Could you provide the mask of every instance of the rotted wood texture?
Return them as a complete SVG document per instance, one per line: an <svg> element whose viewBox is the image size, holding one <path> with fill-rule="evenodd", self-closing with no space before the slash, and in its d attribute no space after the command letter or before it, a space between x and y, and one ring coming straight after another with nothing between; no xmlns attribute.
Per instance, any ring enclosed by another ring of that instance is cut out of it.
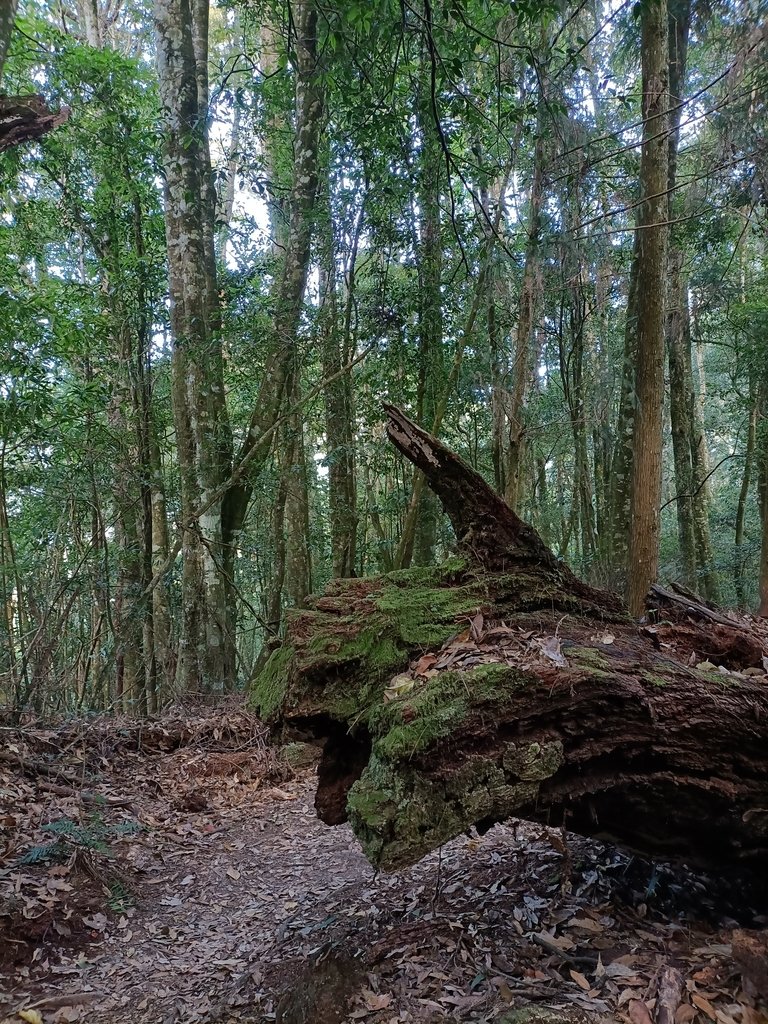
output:
<svg viewBox="0 0 768 1024"><path fill-rule="evenodd" d="M371 862L387 870L409 864L470 826L520 816L608 840L645 855L743 875L756 892L764 892L768 846L768 641L762 622L719 612L687 594L659 588L649 595L648 614L642 625L630 619L618 598L579 581L470 467L393 406L386 406L389 437L419 469L444 506L456 533L458 554L442 566L412 569L369 579L338 580L290 616L285 639L252 686L261 715L285 734L324 741L316 802L320 817L332 824L348 819Z"/></svg>

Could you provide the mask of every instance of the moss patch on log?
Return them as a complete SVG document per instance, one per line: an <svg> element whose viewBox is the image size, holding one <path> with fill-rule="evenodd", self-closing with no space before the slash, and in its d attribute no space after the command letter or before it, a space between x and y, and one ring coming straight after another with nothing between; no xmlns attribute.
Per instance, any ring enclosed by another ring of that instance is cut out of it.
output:
<svg viewBox="0 0 768 1024"><path fill-rule="evenodd" d="M374 749L368 766L349 792L348 805L350 823L371 863L388 870L410 863L483 818L503 819L536 801L539 783L555 774L563 762L563 747L559 741L524 744L511 741L494 752L473 754L466 746L483 727L483 720L500 712L514 693L531 684L531 676L507 665L491 664L460 672L444 671L423 684L417 692L378 708L370 720ZM421 755L438 750L447 768L426 783L419 771ZM454 758L458 768L452 767L453 757L442 745L452 740L455 746L460 736L464 745Z"/></svg>
<svg viewBox="0 0 768 1024"><path fill-rule="evenodd" d="M424 682L417 682L414 688L402 697L377 707L369 717L369 728L375 739L374 751L391 761L409 759L465 726L469 717L503 705L512 691L528 684L531 678L508 666L500 664L489 664L475 667L467 671L443 671Z"/></svg>
<svg viewBox="0 0 768 1024"><path fill-rule="evenodd" d="M266 721L271 720L280 708L284 701L289 680L291 666L296 651L288 643L273 652L256 681L253 691L253 701L261 717Z"/></svg>
<svg viewBox="0 0 768 1024"><path fill-rule="evenodd" d="M316 608L288 612L286 644L274 652L258 676L251 683L252 701L261 717L270 722L278 717L306 717L325 714L353 725L366 721L371 710L380 704L386 682L405 668L414 655L440 646L461 628L462 620L470 617L490 601L486 584L468 572L462 559L451 559L439 566L402 570L364 580L335 580L324 596L315 600Z"/></svg>
<svg viewBox="0 0 768 1024"><path fill-rule="evenodd" d="M500 765L481 756L465 756L460 767L440 782L441 792L436 792L436 781L427 782L415 768L411 771L402 762L390 763L373 754L368 766L349 792L348 803L349 820L366 856L372 864L385 870L391 870L409 864L457 835L474 823L485 818L504 819L520 808L534 802L538 787L536 782L518 781Z"/></svg>

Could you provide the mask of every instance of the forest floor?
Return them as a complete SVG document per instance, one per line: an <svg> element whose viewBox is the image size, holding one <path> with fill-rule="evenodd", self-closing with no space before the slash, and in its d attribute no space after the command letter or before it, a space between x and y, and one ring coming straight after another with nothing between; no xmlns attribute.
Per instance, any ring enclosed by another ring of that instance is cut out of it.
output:
<svg viewBox="0 0 768 1024"><path fill-rule="evenodd" d="M484 836L462 836L406 871L376 876L346 826L326 828L315 817L313 769L292 770L267 744L262 726L238 703L221 708L178 712L146 725L114 718L5 728L0 752L0 1020L36 1024L80 1020L95 1024L166 1024L281 1021L286 1024L512 1021L519 1006L559 1007L567 1020L621 1020L637 1024L667 1019L676 1023L768 1024L753 983L733 958L734 921L723 910L730 896L706 879L645 864L600 844L522 822L496 826Z"/></svg>

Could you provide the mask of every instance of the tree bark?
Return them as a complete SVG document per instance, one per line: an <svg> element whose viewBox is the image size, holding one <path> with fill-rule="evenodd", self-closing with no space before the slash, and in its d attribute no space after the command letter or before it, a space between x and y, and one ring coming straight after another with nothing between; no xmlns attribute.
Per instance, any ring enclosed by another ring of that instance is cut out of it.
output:
<svg viewBox="0 0 768 1024"><path fill-rule="evenodd" d="M354 576L357 544L357 492L354 426L354 396L352 374L343 374L324 389L326 446L327 450L329 519L333 575L337 578ZM320 331L324 378L335 377L350 360L355 348L352 325L356 280L356 266L358 246L363 223L363 212L361 208L355 222L343 286L343 323L339 324L336 265L330 210L327 225L327 267L320 275L321 314Z"/></svg>
<svg viewBox="0 0 768 1024"><path fill-rule="evenodd" d="M280 412L295 355L295 346L308 274L318 180L320 132L323 118L323 91L317 64L317 11L312 0L303 0L294 6L296 67L296 128L294 146L293 178L283 266L275 296L274 333L258 398L238 454L237 462L249 461L249 471L228 488L224 501L224 522L225 546L232 550L236 547L253 490L253 481L267 457L272 442L264 444L263 437L273 426Z"/></svg>
<svg viewBox="0 0 768 1024"><path fill-rule="evenodd" d="M166 226L173 349L172 368L173 403L180 471L183 537L182 622L176 684L179 692L225 692L235 684L235 641L232 603L228 590L229 545L223 529L221 500L209 501L229 475L232 460L231 437L225 402L221 345L217 335L218 311L213 240L213 191L207 133L207 4L196 0L157 0L155 7L158 70L165 135L164 155Z"/></svg>
<svg viewBox="0 0 768 1024"><path fill-rule="evenodd" d="M509 431L504 475L505 481L504 498L511 508L518 509L522 495L522 473L526 432L525 415L526 398L532 371L532 356L535 316L541 287L539 250L541 210L543 201L545 147L544 137L545 130L544 121L545 98L541 95L538 109L533 174L531 184L524 268L518 304L518 320L511 373L512 383L506 410Z"/></svg>
<svg viewBox="0 0 768 1024"><path fill-rule="evenodd" d="M675 478L678 533L684 581L689 588L697 589L696 543L694 530L693 509L694 477L692 455L693 425L693 406L690 334L688 327L688 306L687 281L682 271L683 253L677 248L672 248L668 256L668 287L667 344L670 380L670 412Z"/></svg>
<svg viewBox="0 0 768 1024"><path fill-rule="evenodd" d="M642 200L636 230L639 234L637 367L630 507L629 557L626 596L630 612L637 617L643 614L646 595L657 574L658 562L662 460L662 418L664 395L664 295L667 228L668 120L668 30L666 1L660 0L641 6L643 114L643 138L640 178Z"/></svg>
<svg viewBox="0 0 768 1024"><path fill-rule="evenodd" d="M761 529L761 544L758 574L759 602L757 615L763 618L768 618L768 414L768 384L764 379L759 390L758 407L757 449L759 461L758 494Z"/></svg>
<svg viewBox="0 0 768 1024"><path fill-rule="evenodd" d="M427 427L434 422L445 380L445 363L443 349L442 283L443 259L440 204L443 156L438 129L431 84L427 75L423 75L417 113L421 137L421 162L419 186L420 236L418 268L419 277L419 370L417 401L417 420ZM431 490L422 491L415 527L412 556L419 565L433 564L435 557L439 509ZM410 556L402 567L410 564Z"/></svg>
<svg viewBox="0 0 768 1024"><path fill-rule="evenodd" d="M2 79L2 74L13 30L18 4L18 0L7 0L0 10L0 82Z"/></svg>
<svg viewBox="0 0 768 1024"><path fill-rule="evenodd" d="M744 574L744 556L742 551L744 543L744 528L747 502L752 476L756 439L758 412L757 399L750 387L750 404L744 461L744 467L738 499L735 525L734 584L738 608L743 612L748 610L749 605Z"/></svg>
<svg viewBox="0 0 768 1024"><path fill-rule="evenodd" d="M622 589L626 588L629 542L630 500L634 458L633 436L636 410L635 382L637 358L638 318L638 286L641 244L641 233L638 229L635 233L627 294L627 309L624 336L624 345L615 443L610 466L608 522L607 526L609 534L605 560L611 567Z"/></svg>
<svg viewBox="0 0 768 1024"><path fill-rule="evenodd" d="M692 454L693 424L693 401L688 280L683 268L684 256L676 231L672 228L668 258L668 280L666 332L670 382L670 413L675 476L678 529L684 583L690 588L697 589L696 541L693 523L694 477ZM669 0L669 75L670 135L668 157L668 220L673 220L680 125L686 80L688 42L691 14L690 0Z"/></svg>
<svg viewBox="0 0 768 1024"><path fill-rule="evenodd" d="M710 458L704 420L704 400L706 396L706 385L702 345L697 341L694 348L697 371L697 381L692 394L693 414L692 454L694 479L693 502L693 517L701 588L707 600L719 603L720 593L718 574L714 564L714 557L709 520L710 498Z"/></svg>

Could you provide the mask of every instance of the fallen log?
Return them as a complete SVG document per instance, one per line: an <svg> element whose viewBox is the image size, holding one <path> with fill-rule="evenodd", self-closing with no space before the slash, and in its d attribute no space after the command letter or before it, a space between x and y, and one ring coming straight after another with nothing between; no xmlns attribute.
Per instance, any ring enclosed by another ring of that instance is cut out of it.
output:
<svg viewBox="0 0 768 1024"><path fill-rule="evenodd" d="M715 612L691 597L659 589L649 596L648 619L638 626L615 595L590 587L572 573L467 464L395 408L387 406L389 438L424 475L451 520L457 539L457 555L439 567L416 568L371 578L333 581L323 594L289 615L285 640L253 682L253 697L262 717L289 737L324 739L316 799L319 816L331 825L348 819L370 862L386 870L408 865L473 824L522 817L608 840L650 857L679 860L708 869L743 870L756 881L765 874L768 839L768 642L761 624Z"/></svg>

